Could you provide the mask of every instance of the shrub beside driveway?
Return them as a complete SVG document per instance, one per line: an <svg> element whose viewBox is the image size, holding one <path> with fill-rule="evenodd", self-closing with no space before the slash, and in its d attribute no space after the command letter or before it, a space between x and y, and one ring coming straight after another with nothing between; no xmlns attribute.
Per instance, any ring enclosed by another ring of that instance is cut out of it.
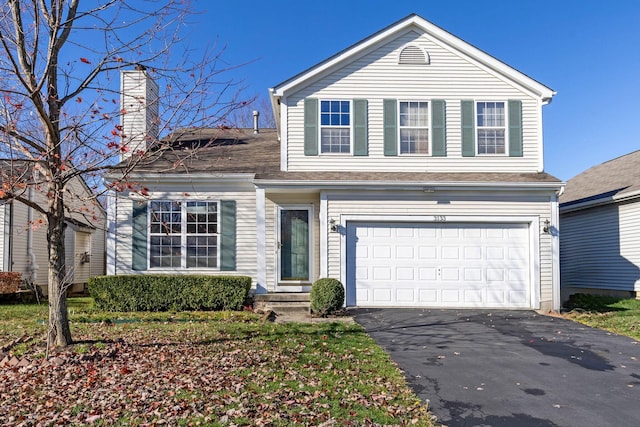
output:
<svg viewBox="0 0 640 427"><path fill-rule="evenodd" d="M0 425L65 424L137 425L166 423L170 425L342 425L432 425L430 414L408 387L401 373L388 357L358 325L338 323L304 324L276 324L262 321L253 313L111 313L92 311L89 299L70 299L70 310L73 333L77 343L62 351L53 351L45 361L44 334L45 305L2 305L3 316L0 320L0 346L22 337L8 352L24 361L21 365L0 367L0 393L3 397Z"/></svg>

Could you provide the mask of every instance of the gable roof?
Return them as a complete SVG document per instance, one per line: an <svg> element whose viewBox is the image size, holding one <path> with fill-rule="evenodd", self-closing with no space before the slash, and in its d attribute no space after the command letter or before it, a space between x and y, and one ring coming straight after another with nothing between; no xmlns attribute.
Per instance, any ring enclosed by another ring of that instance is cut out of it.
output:
<svg viewBox="0 0 640 427"><path fill-rule="evenodd" d="M566 207L584 203L590 205L597 203L609 202L635 196L640 196L640 150L605 162L585 171L567 181L564 194L560 198L561 207Z"/></svg>
<svg viewBox="0 0 640 427"><path fill-rule="evenodd" d="M340 68L353 60L364 52L379 46L399 34L411 29L418 29L440 42L449 46L460 54L476 61L500 74L519 85L529 90L545 102L549 102L556 92L521 72L421 17L416 14L411 14L406 17L362 40L321 62L277 85L270 89L274 108L276 104L275 98L281 97L287 92L294 88L314 80L333 70Z"/></svg>

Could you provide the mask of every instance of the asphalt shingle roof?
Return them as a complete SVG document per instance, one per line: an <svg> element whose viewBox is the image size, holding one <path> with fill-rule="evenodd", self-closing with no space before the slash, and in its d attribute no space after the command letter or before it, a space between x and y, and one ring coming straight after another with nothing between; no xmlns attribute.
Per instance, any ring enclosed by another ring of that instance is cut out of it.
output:
<svg viewBox="0 0 640 427"><path fill-rule="evenodd" d="M330 181L342 182L349 181L387 181L427 183L447 182L494 183L560 183L558 179L546 173L444 173L422 172L376 172L332 171L280 172L280 146L275 129L261 129L257 135L250 129L196 129L182 132L173 138L185 145L179 149L165 151L136 167L136 172L166 174L185 173L253 173L256 180L325 182ZM192 150L190 146L199 146Z"/></svg>
<svg viewBox="0 0 640 427"><path fill-rule="evenodd" d="M574 204L583 201L618 196L640 191L640 150L639 150L592 167L567 181L564 194L560 197L560 204L565 205Z"/></svg>

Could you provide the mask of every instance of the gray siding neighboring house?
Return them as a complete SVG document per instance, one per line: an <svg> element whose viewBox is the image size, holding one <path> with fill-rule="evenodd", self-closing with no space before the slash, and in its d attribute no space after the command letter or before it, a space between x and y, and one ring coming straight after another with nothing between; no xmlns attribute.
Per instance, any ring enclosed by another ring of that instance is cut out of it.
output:
<svg viewBox="0 0 640 427"><path fill-rule="evenodd" d="M562 296L565 300L572 294L580 292L607 294L636 297L640 289L640 150L592 167L567 182L565 193L560 197L560 218L561 236L560 243Z"/></svg>
<svg viewBox="0 0 640 427"><path fill-rule="evenodd" d="M129 178L149 189L144 197L124 191L111 191L108 204L107 274L230 274L251 276L255 293L307 293L318 277L338 278L346 287L345 306L366 307L514 308L548 310L559 309L559 238L553 231L558 224L558 195L564 184L543 170L542 110L556 92L418 16L411 15L269 89L276 122L276 130L198 129L170 136L185 146L200 145L196 156L186 156L175 148L138 165ZM155 122L157 93L151 75L143 70L123 73L122 99L130 121L121 123L127 136L122 143L136 151L153 138L153 130L143 126ZM119 179L114 172L106 180Z"/></svg>

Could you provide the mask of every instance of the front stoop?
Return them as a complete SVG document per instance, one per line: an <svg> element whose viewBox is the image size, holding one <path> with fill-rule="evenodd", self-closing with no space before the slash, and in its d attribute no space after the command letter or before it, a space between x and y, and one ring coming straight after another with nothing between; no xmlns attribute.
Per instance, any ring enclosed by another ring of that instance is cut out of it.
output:
<svg viewBox="0 0 640 427"><path fill-rule="evenodd" d="M254 309L264 311L271 310L277 314L281 315L294 314L299 314L310 315L310 293L289 292L291 293L280 293L258 294L254 295Z"/></svg>

